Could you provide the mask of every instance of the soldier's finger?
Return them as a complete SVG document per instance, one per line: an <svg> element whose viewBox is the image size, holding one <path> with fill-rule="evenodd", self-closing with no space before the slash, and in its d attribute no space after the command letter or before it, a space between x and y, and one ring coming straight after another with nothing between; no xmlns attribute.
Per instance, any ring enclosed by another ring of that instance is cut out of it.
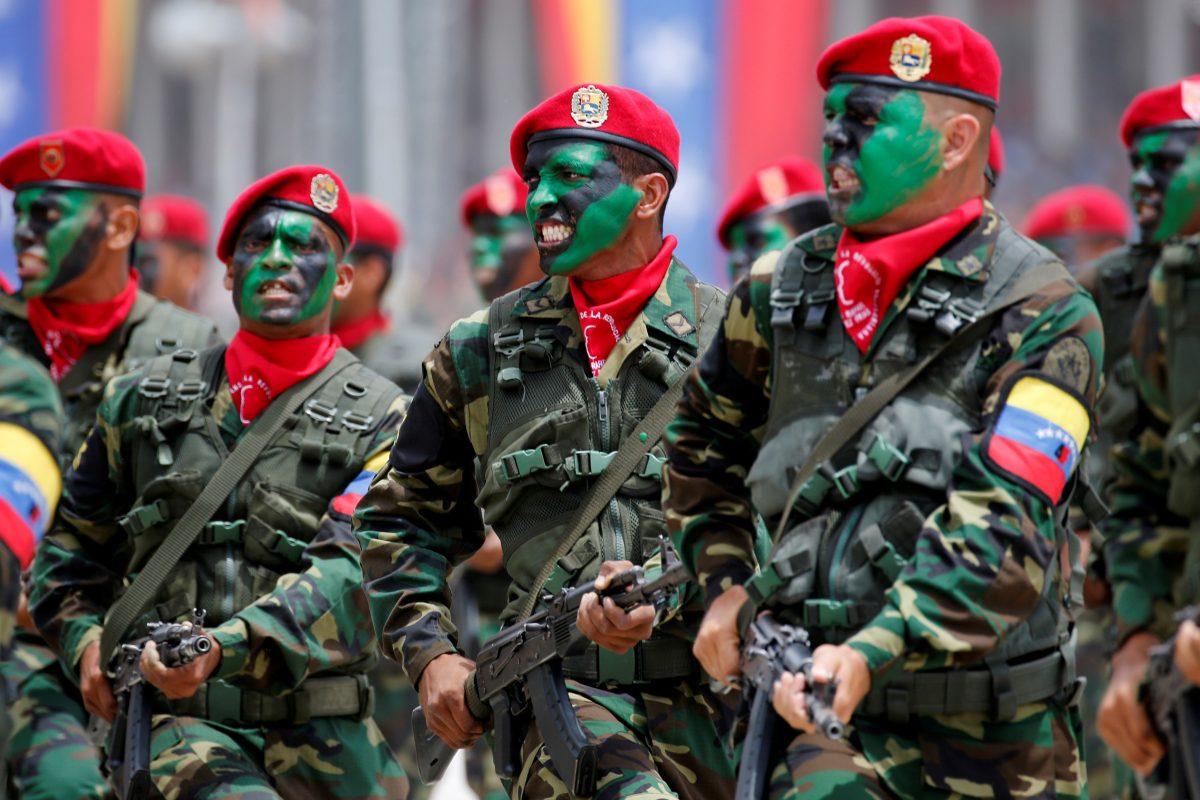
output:
<svg viewBox="0 0 1200 800"><path fill-rule="evenodd" d="M606 603L606 611L610 620L620 627L630 630L644 631L647 627L652 625L655 617L655 609L649 605L641 605L628 612L621 609L610 601L612 612Z"/></svg>
<svg viewBox="0 0 1200 800"><path fill-rule="evenodd" d="M589 620L597 633L602 634L607 634L611 632L613 627L606 615L602 606L595 595L591 595L593 602L589 604L588 613Z"/></svg>

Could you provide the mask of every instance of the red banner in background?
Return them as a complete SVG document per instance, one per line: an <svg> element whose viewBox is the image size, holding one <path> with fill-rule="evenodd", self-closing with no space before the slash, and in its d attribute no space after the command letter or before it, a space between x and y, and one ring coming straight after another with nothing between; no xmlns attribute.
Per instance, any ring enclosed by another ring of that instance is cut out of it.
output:
<svg viewBox="0 0 1200 800"><path fill-rule="evenodd" d="M792 153L819 159L823 93L815 79L815 65L827 42L829 4L826 0L725 0L726 26L724 108L726 155L721 182L727 192L761 165Z"/></svg>
<svg viewBox="0 0 1200 800"><path fill-rule="evenodd" d="M119 129L123 121L124 102L130 80L132 53L136 30L137 0L46 0L47 22L46 26L49 109L49 124L51 128L85 125Z"/></svg>

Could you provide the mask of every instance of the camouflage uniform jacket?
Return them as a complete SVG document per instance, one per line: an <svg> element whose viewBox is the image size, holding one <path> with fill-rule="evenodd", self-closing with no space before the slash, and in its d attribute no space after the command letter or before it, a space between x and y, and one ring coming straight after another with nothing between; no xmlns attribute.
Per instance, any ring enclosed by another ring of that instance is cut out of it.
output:
<svg viewBox="0 0 1200 800"><path fill-rule="evenodd" d="M380 473L356 511L355 524L363 549L363 568L376 626L386 655L398 660L415 683L433 658L460 650L450 611L451 598L448 577L453 566L477 551L484 539L484 526L475 499L482 489L477 470L479 460L489 449L491 371L488 334L488 309L456 322L424 362L424 376L390 459L389 468ZM649 338L697 347L701 284L679 261L674 261L656 293L615 346L595 384L621 380L649 352ZM531 319L563 345L562 357L589 371L580 325L565 277L551 277L517 290L507 298L515 301L513 316ZM515 601L528 591L530 576L514 573L513 554L505 544L505 567L513 582L508 596ZM616 558L613 541L601 541L599 559ZM505 542L504 521L493 526ZM580 543L560 564L581 550Z"/></svg>
<svg viewBox="0 0 1200 800"><path fill-rule="evenodd" d="M314 398L336 399L342 394L368 398L378 412L366 419L360 433L329 423L323 436L349 435L350 457L340 463L322 452L320 463L300 458L310 433L322 430L300 412L261 454L213 524L239 532L225 543L193 544L160 594L156 617L187 613L185 607L162 612L164 606L194 603L196 593L212 592L226 608L208 608L211 631L222 647L222 660L215 676L251 690L276 693L293 689L317 673L362 672L373 663L373 636L362 590L358 547L349 528L352 508L389 451L408 401L397 388L356 362L329 380ZM220 462L220 457L204 460L192 454L233 449L245 431L231 396L221 347L201 352L196 360L206 378L186 423L159 430L164 441L147 433L139 392L144 380L179 356L153 360L140 370L109 382L92 432L67 476L59 516L36 561L31 609L40 630L65 663L74 669L86 646L99 638L105 613L137 573ZM166 521L147 520L137 515L136 503L165 507ZM278 484L292 473L300 476L294 484ZM186 467L197 463L207 475Z"/></svg>
<svg viewBox="0 0 1200 800"><path fill-rule="evenodd" d="M1103 524L1105 568L1113 593L1113 604L1120 641L1143 628L1163 638L1174 632L1173 610L1200 598L1197 558L1200 554L1200 536L1196 525L1200 514L1177 503L1176 473L1190 471L1185 462L1193 455L1171 444L1173 429L1180 421L1193 419L1198 399L1195 380L1178 372L1195 372L1196 322L1187 323L1198 301L1194 287L1200 273L1200 236L1187 243L1168 243L1150 274L1148 290L1133 320L1131 342L1133 381L1138 393L1134 427L1113 448L1111 460L1115 476L1109 496L1112 514ZM1167 260L1185 261L1176 267L1186 276L1184 294L1172 300ZM1181 350L1173 362L1172 353L1182 346Z"/></svg>
<svg viewBox="0 0 1200 800"><path fill-rule="evenodd" d="M151 358L183 348L198 350L219 343L221 339L215 325L209 320L139 290L134 306L126 320L107 341L91 349L57 384L66 412L66 423L60 452L63 469L67 468L92 427L105 384L113 377L130 371ZM25 303L14 297L0 295L0 335L10 345L48 366L50 361L28 322Z"/></svg>
<svg viewBox="0 0 1200 800"><path fill-rule="evenodd" d="M1004 389L1017 374L1071 372L1065 385L1087 384L1081 393L1087 407L1095 398L1103 352L1100 322L1093 302L1073 281L1064 278L1001 314L977 347L980 354L964 393L974 396L972 415L981 427L964 434L960 461L952 465L945 503L928 515L916 541L914 554L885 593L883 608L846 642L864 655L876 677L895 665L911 671L977 664L1030 614L1046 586L1058 573L1058 540L1052 507L1016 482L995 472L982 457L984 437L993 426ZM664 506L682 558L692 568L710 601L730 586L743 583L754 574L754 529L746 477L763 444L772 390L771 284L780 254L763 255L733 291L718 338L689 378L676 420L668 428L669 455ZM998 239L1009 225L989 204L982 218L915 273L885 315L867 353L860 358L861 376L867 379L891 325L913 302L926 277L943 271L975 282L986 281ZM841 229L827 225L799 239L806 252L831 262ZM1070 339L1068 350L1081 364L1046 357L1055 345Z"/></svg>

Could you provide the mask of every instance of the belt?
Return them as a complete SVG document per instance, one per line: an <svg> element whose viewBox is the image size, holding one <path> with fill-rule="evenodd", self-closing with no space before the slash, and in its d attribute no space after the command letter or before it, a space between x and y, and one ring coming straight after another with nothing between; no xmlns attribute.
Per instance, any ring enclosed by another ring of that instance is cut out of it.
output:
<svg viewBox="0 0 1200 800"><path fill-rule="evenodd" d="M948 671L903 673L871 690L857 711L868 716L884 717L891 723L905 723L914 715L931 715L977 713L988 714L999 720L1011 719L1019 705L1061 697L1070 705L1082 684L1068 660L1058 650L1020 664L1004 664L997 668L982 668Z"/></svg>
<svg viewBox="0 0 1200 800"><path fill-rule="evenodd" d="M166 700L165 704L174 715L198 717L218 722L256 725L269 723L304 724L313 718L346 717L365 719L374 712L374 691L364 674L308 679L294 692L278 695L245 690L220 680L206 682L192 697L181 700Z"/></svg>
<svg viewBox="0 0 1200 800"><path fill-rule="evenodd" d="M699 676L699 666L692 654L690 642L673 637L660 637L647 640L638 644L624 656L617 656L592 644L580 655L566 657L563 662L564 676L589 685L632 685Z"/></svg>

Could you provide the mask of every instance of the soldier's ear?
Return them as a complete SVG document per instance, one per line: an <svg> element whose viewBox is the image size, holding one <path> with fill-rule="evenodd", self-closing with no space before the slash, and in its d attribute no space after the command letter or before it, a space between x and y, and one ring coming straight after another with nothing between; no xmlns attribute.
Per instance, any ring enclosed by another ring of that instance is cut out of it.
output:
<svg viewBox="0 0 1200 800"><path fill-rule="evenodd" d="M635 209L635 215L640 219L657 219L663 206L666 202L670 190L670 186L665 175L656 172L638 176L632 183L633 187L641 193L641 197Z"/></svg>
<svg viewBox="0 0 1200 800"><path fill-rule="evenodd" d="M355 272L354 266L347 262L341 262L336 265L337 279L332 291L333 298L337 301L343 301L348 298L350 294Z"/></svg>
<svg viewBox="0 0 1200 800"><path fill-rule="evenodd" d="M231 264L226 263L223 279L223 285L226 291L232 292L233 286L234 284L232 268Z"/></svg>
<svg viewBox="0 0 1200 800"><path fill-rule="evenodd" d="M122 203L110 203L108 219L105 234L105 245L109 250L119 251L127 249L133 245L137 235L140 219L139 211L133 203L124 202Z"/></svg>
<svg viewBox="0 0 1200 800"><path fill-rule="evenodd" d="M981 143L984 134L980 120L971 113L959 113L951 115L942 126L943 136L943 170L954 171L967 162Z"/></svg>

